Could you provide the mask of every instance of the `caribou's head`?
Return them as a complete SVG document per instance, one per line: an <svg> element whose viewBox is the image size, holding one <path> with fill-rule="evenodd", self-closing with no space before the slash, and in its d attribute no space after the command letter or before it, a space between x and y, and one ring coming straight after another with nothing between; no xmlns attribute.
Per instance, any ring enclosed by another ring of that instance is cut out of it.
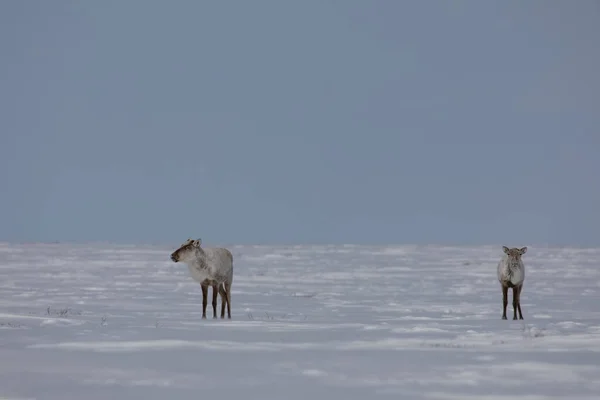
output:
<svg viewBox="0 0 600 400"><path fill-rule="evenodd" d="M509 261L516 262L520 261L521 260L521 256L527 252L527 247L520 248L509 248L503 245L503 249L504 253L508 255Z"/></svg>
<svg viewBox="0 0 600 400"><path fill-rule="evenodd" d="M190 238L185 242L176 250L172 253L170 257L173 262L187 262L191 260L196 257L197 251L200 250L201 243L201 239L194 240Z"/></svg>

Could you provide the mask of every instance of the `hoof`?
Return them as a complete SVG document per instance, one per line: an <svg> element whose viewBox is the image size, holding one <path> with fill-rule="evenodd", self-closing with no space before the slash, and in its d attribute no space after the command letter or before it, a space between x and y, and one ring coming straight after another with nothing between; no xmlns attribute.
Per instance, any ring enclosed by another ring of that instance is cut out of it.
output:
<svg viewBox="0 0 600 400"><path fill-rule="evenodd" d="M502 320L507 320L507 317L506 316L502 316Z"/></svg>

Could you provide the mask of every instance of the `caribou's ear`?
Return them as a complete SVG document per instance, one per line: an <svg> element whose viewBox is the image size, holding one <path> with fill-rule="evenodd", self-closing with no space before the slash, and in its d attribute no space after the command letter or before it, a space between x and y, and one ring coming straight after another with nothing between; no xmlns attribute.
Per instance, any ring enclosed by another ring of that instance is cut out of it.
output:
<svg viewBox="0 0 600 400"><path fill-rule="evenodd" d="M521 255L525 254L527 251L527 247L524 247L520 249L520 251Z"/></svg>
<svg viewBox="0 0 600 400"><path fill-rule="evenodd" d="M202 242L200 238L194 241L194 246L199 248L201 246L201 242Z"/></svg>
<svg viewBox="0 0 600 400"><path fill-rule="evenodd" d="M505 246L503 246L503 250L505 254L509 254L509 248Z"/></svg>

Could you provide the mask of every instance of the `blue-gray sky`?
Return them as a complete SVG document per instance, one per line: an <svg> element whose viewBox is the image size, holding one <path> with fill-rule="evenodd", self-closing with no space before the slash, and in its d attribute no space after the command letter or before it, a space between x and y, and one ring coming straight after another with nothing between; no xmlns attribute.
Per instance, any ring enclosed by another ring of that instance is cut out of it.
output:
<svg viewBox="0 0 600 400"><path fill-rule="evenodd" d="M86 241L178 243L190 236L203 238L206 243L501 243L509 245L559 244L600 245L600 132L600 4L596 1L398 1L394 0L212 1L182 0L24 1L0 1L0 241Z"/></svg>

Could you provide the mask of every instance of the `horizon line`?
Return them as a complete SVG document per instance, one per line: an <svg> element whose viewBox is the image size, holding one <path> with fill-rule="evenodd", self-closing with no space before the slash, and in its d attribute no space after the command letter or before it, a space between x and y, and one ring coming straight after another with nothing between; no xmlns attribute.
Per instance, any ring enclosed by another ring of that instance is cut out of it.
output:
<svg viewBox="0 0 600 400"><path fill-rule="evenodd" d="M549 248L564 247L590 249L600 248L600 244L596 245L574 244L546 243L517 244L511 243L487 243L483 244L465 243L443 243L435 242L421 243L399 242L360 243L310 242L293 242L281 243L257 242L253 243L235 242L223 242L219 241L211 242L203 242L206 247L225 246L262 246L275 247L298 246L326 246L341 247L345 246L368 247L394 246L437 247L485 247L506 246L510 247L517 246L525 246L535 248ZM132 242L113 241L103 240L78 241L70 240L32 241L26 240L0 240L0 245L96 245L125 246L176 246L180 244L179 242L154 241Z"/></svg>

